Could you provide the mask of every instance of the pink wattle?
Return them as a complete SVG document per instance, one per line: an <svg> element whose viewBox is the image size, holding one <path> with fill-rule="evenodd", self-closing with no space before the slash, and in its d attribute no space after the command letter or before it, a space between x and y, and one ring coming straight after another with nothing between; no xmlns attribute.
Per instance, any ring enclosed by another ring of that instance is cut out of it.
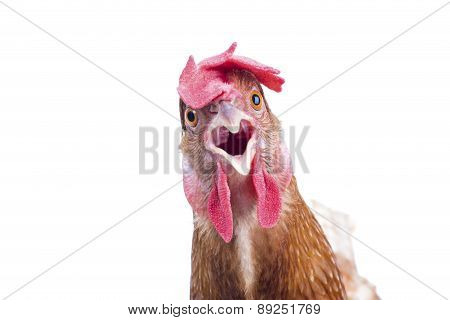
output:
<svg viewBox="0 0 450 320"><path fill-rule="evenodd" d="M257 166L254 170L252 176L253 185L256 191L257 199L257 217L260 225L265 228L271 228L278 222L281 211L281 197L279 188L273 176L268 173L267 172L264 166Z"/></svg>
<svg viewBox="0 0 450 320"><path fill-rule="evenodd" d="M267 172L265 166L258 165L254 161L251 175L256 194L257 202L256 206L258 223L264 228L271 228L278 222L281 211L281 197L280 190L273 176ZM209 217L216 230L226 243L230 242L233 236L233 217L231 203L231 193L228 185L227 176L219 161L217 167L216 179L208 199L208 205L207 203Z"/></svg>
<svg viewBox="0 0 450 320"><path fill-rule="evenodd" d="M217 164L217 174L215 183L208 199L208 211L210 219L218 233L223 239L227 243L231 241L233 234L233 219L230 199L231 195L227 180L227 176L223 170L219 162Z"/></svg>

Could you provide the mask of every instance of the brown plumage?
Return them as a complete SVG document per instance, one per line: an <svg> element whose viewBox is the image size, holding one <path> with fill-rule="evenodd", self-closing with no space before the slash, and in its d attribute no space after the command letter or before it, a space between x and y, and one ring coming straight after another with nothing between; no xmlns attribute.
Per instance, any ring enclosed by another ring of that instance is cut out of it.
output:
<svg viewBox="0 0 450 320"><path fill-rule="evenodd" d="M321 228L298 191L296 179L290 175L291 171L287 153L283 151L279 121L270 110L261 87L254 75L244 70L231 70L227 75L228 82L241 93L241 98L228 103L240 113L250 116L257 140L255 157L263 163L269 175L273 178L280 190L281 206L278 220L272 225L264 225L257 217L258 200L256 190L257 186L252 181L251 174L242 174L239 167L208 148L208 134L211 124L221 116L222 101L212 103L211 106L196 110L195 119L185 119L189 108L180 100L180 114L182 119L183 133L181 148L184 158L184 188L189 201L194 210L194 231L192 245L191 299L346 299L346 293L333 252ZM214 224L214 218L208 210L208 201L211 191L217 183L219 162L225 169L232 215L232 236L228 243L227 233L220 234L221 222ZM249 101L255 90L262 95L261 109L253 110Z"/></svg>
<svg viewBox="0 0 450 320"><path fill-rule="evenodd" d="M298 192L294 177L286 191L285 199L290 199L285 202L280 220L276 226L270 229L259 228L256 224L251 229L249 240L253 248L251 258L254 270L254 280L247 286L242 271L236 238L227 244L218 236L213 227L207 220L201 221L196 220L192 246L191 299L345 299L346 295L332 250L321 228Z"/></svg>

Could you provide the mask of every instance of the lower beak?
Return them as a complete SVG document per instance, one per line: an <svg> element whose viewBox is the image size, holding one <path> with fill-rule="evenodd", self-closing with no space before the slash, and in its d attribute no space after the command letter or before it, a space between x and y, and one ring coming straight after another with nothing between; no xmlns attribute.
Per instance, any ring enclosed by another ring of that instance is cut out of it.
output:
<svg viewBox="0 0 450 320"><path fill-rule="evenodd" d="M255 128L253 119L248 115L239 109L235 107L229 102L223 101L218 104L218 111L208 128L206 134L206 148L213 153L222 157L232 165L239 174L244 175L248 175L250 171L251 163L255 154L256 138Z"/></svg>

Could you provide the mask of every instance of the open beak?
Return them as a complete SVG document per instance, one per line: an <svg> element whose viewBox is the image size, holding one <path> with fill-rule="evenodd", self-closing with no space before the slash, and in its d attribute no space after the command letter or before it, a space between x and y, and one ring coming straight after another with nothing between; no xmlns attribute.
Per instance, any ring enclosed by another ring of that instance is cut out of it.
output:
<svg viewBox="0 0 450 320"><path fill-rule="evenodd" d="M221 156L226 160L234 167L236 171L243 175L248 175L250 171L251 163L255 154L256 136L254 122L252 118L234 106L230 102L222 101L213 107L213 113L217 112L210 125L206 133L206 148L212 152Z"/></svg>

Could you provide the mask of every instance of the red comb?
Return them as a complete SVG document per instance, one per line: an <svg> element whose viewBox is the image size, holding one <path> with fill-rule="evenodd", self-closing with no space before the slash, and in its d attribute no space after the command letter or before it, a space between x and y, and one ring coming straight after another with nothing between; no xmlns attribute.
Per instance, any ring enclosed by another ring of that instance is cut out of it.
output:
<svg viewBox="0 0 450 320"><path fill-rule="evenodd" d="M193 109L200 109L214 100L231 94L233 90L232 86L227 81L226 76L226 72L232 69L239 69L246 70L254 74L258 81L270 89L280 93L284 79L278 76L280 71L245 57L233 55L237 45L236 41L223 53L206 59L202 61L197 65L191 55L180 77L179 83L178 92L182 100Z"/></svg>

